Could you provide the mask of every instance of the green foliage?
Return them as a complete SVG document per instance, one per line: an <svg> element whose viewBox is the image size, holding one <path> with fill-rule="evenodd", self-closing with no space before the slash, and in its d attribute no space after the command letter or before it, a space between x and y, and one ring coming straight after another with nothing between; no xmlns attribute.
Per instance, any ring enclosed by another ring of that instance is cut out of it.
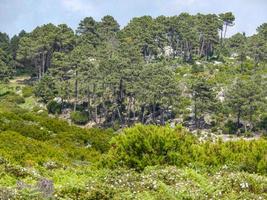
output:
<svg viewBox="0 0 267 200"><path fill-rule="evenodd" d="M231 12L219 14L201 14L191 15L187 13L169 17L161 16L155 18L147 16L133 18L122 30L113 16L105 16L99 21L87 16L78 25L77 34L65 24L56 25L48 24L37 27L29 33L21 32L10 40L7 34L0 33L0 81L9 82L0 86L0 199L44 199L44 194L38 186L39 181L44 178L54 183L54 193L52 198L59 199L216 199L266 199L267 149L267 140L254 135L267 132L266 103L266 45L267 27L265 22L257 29L257 33L249 37L240 33L226 39L227 30L234 25L235 17ZM86 124L101 127L112 127L117 130L116 135L112 129L80 128L56 117L64 118L70 114L71 121L81 126ZM19 73L26 72L32 77L28 81L11 80L15 67ZM241 133L248 138L230 137L216 135L212 132L229 134ZM47 105L48 115L43 106L36 101L33 92L38 99ZM165 126L133 125L138 122L145 124L168 124ZM178 123L184 124L192 133L179 126L174 125Z"/></svg>
<svg viewBox="0 0 267 200"><path fill-rule="evenodd" d="M267 134L267 114L265 114L261 116L261 120L259 124L259 127L265 131L265 134Z"/></svg>
<svg viewBox="0 0 267 200"><path fill-rule="evenodd" d="M0 48L0 81L6 82L12 77L14 73L12 59L7 53L8 52L3 51L2 48ZM1 44L0 46L1 47Z"/></svg>
<svg viewBox="0 0 267 200"><path fill-rule="evenodd" d="M88 115L89 114L85 112L75 111L76 112L72 112L71 115L71 120L76 124L78 124L83 125L87 123L89 119Z"/></svg>
<svg viewBox="0 0 267 200"><path fill-rule="evenodd" d="M8 92L3 95L5 96L0 97L0 100L3 102L5 102L17 104L21 104L25 103L25 99L19 95L15 93L11 92L8 91Z"/></svg>
<svg viewBox="0 0 267 200"><path fill-rule="evenodd" d="M235 122L234 122L230 120L226 122L223 129L223 133L226 134L234 134L236 133L238 129Z"/></svg>
<svg viewBox="0 0 267 200"><path fill-rule="evenodd" d="M107 158L113 165L120 165L141 170L145 167L150 165L171 164L175 164L182 165L183 160L179 163L180 162L176 159L180 156L176 153L178 152L182 154L186 146L194 142L193 137L185 136L185 132L181 130L176 131L170 128L164 127L148 126L136 125L135 127L124 130L124 133L114 138L111 143L112 147ZM185 140L189 141L188 143L184 143Z"/></svg>
<svg viewBox="0 0 267 200"><path fill-rule="evenodd" d="M53 101L49 101L47 105L47 109L49 113L56 114L60 114L62 110L62 105L56 101L52 100Z"/></svg>
<svg viewBox="0 0 267 200"><path fill-rule="evenodd" d="M47 102L52 100L56 95L57 94L56 87L55 83L52 77L50 76L44 76L41 80L41 81L36 84L34 92L36 96L41 98L43 101L47 103Z"/></svg>
<svg viewBox="0 0 267 200"><path fill-rule="evenodd" d="M26 86L22 88L22 94L24 98L25 98L29 97L33 95L33 88L29 86Z"/></svg>
<svg viewBox="0 0 267 200"><path fill-rule="evenodd" d="M266 153L267 141L262 139L255 141L246 141L226 142L222 143L219 141L212 143L208 141L201 143L189 133L186 132L181 129L173 129L166 127L148 126L136 125L135 127L127 129L120 135L113 138L111 145L112 147L107 156L103 159L103 164L112 167L123 166L140 170L144 169L146 166L161 165L169 164L170 165L194 167L200 167L206 169L210 166L214 167L214 169L227 165L231 167L250 172L266 173L263 165L266 159ZM210 170L214 170L211 167Z"/></svg>

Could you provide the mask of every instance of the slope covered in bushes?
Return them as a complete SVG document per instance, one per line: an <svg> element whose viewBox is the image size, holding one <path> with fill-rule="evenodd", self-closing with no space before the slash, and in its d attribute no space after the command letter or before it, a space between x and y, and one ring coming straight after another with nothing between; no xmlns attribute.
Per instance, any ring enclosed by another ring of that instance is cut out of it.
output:
<svg viewBox="0 0 267 200"><path fill-rule="evenodd" d="M25 95L7 90L1 92L0 101L0 199L85 199L148 199L242 199L246 198L255 199L263 199L267 197L267 140L263 138L249 141L241 140L225 142L211 139L201 140L197 134L193 134L181 126L172 127L168 125L164 126L146 125L138 124L129 128L118 130L93 128L87 129L78 127L47 113L45 109L37 106L29 110L23 106L28 100L28 90Z"/></svg>
<svg viewBox="0 0 267 200"><path fill-rule="evenodd" d="M219 167L226 166L237 170L267 174L267 141L263 139L248 141L243 140L223 142L219 140L215 142L209 140L202 142L199 141L197 137L179 127L173 128L167 127L149 126L137 125L137 126L130 128L124 130L122 134L113 138L111 144L111 148L107 157L108 165L113 167L116 166L123 166L136 169L141 170L148 166L159 165L175 165L179 167L189 167L206 169L209 171L215 170Z"/></svg>

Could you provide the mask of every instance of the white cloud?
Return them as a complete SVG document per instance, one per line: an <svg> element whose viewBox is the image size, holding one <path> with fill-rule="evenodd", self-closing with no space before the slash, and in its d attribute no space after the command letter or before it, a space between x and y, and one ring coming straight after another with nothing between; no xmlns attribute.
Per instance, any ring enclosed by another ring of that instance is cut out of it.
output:
<svg viewBox="0 0 267 200"><path fill-rule="evenodd" d="M70 11L74 12L78 12L85 13L92 12L94 9L94 7L90 2L82 0L61 0L63 6Z"/></svg>

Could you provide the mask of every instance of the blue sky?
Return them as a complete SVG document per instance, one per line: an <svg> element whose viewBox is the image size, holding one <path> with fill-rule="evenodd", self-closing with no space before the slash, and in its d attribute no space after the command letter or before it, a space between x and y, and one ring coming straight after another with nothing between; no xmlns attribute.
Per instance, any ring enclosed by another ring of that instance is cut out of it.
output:
<svg viewBox="0 0 267 200"><path fill-rule="evenodd" d="M190 14L203 13L220 13L230 11L234 13L236 17L235 26L229 29L228 36L229 36L237 32L244 32L248 35L254 34L256 27L265 22L267 22L267 0L0 0L0 32L6 32L11 36L19 32L23 29L29 32L37 26L51 22L55 24L66 23L75 30L80 20L87 16L93 16L96 20L100 20L103 16L108 14L114 16L117 21L124 27L132 17L147 15L150 15L154 17L161 15L171 16L174 15L178 15L182 12L189 12Z"/></svg>

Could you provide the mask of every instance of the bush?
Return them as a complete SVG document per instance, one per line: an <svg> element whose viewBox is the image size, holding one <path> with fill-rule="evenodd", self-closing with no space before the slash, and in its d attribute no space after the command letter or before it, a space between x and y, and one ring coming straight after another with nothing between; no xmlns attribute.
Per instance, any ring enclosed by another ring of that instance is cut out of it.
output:
<svg viewBox="0 0 267 200"><path fill-rule="evenodd" d="M175 165L181 167L191 167L193 166L207 171L212 172L225 165L229 165L232 168L246 171L251 173L256 172L264 174L266 173L265 165L267 152L267 141L263 139L252 141L247 141L243 140L224 142L219 140L214 142L209 141L203 142L199 141L189 133L180 128L172 129L168 127L147 126L139 125L124 130L123 133L113 138L111 142L111 148L106 156L103 157L102 164L112 168L120 166L142 170L147 166L160 165Z"/></svg>
<svg viewBox="0 0 267 200"><path fill-rule="evenodd" d="M24 165L24 163L30 160L34 162L33 163L37 164L41 164L47 162L51 160L55 160L59 162L66 161L67 159L64 152L60 149L46 144L40 141L39 141L29 138L23 136L18 133L10 131L0 132L0 155L7 159L7 160Z"/></svg>
<svg viewBox="0 0 267 200"><path fill-rule="evenodd" d="M5 96L1 97L2 101L7 102L18 104L22 104L25 103L25 99L19 95L14 93L7 93Z"/></svg>
<svg viewBox="0 0 267 200"><path fill-rule="evenodd" d="M24 98L25 98L29 97L33 95L33 88L29 86L26 86L22 88L22 94Z"/></svg>
<svg viewBox="0 0 267 200"><path fill-rule="evenodd" d="M61 104L57 103L58 102L51 100L53 101L48 102L47 107L48 112L54 114L60 114L62 110L62 108Z"/></svg>
<svg viewBox="0 0 267 200"><path fill-rule="evenodd" d="M188 134L180 128L178 129L173 129L169 127L164 127L136 125L135 127L125 129L123 133L116 137L111 141L111 148L109 152L110 157L106 158L109 163L106 164L113 166L119 165L121 166L125 166L139 170L143 169L147 166L153 165L172 164L182 165L188 161L185 155L183 159L179 159L184 155L190 146L196 142L196 138L189 134Z"/></svg>
<svg viewBox="0 0 267 200"><path fill-rule="evenodd" d="M259 126L261 129L265 131L265 134L267 134L267 114L264 114L261 118L261 120Z"/></svg>
<svg viewBox="0 0 267 200"><path fill-rule="evenodd" d="M71 120L76 124L82 125L86 124L89 120L88 114L86 112L74 111L76 112L72 112L71 115Z"/></svg>
<svg viewBox="0 0 267 200"><path fill-rule="evenodd" d="M223 129L223 134L234 134L236 133L238 129L235 122L234 122L230 120L228 121L227 122L224 126Z"/></svg>

